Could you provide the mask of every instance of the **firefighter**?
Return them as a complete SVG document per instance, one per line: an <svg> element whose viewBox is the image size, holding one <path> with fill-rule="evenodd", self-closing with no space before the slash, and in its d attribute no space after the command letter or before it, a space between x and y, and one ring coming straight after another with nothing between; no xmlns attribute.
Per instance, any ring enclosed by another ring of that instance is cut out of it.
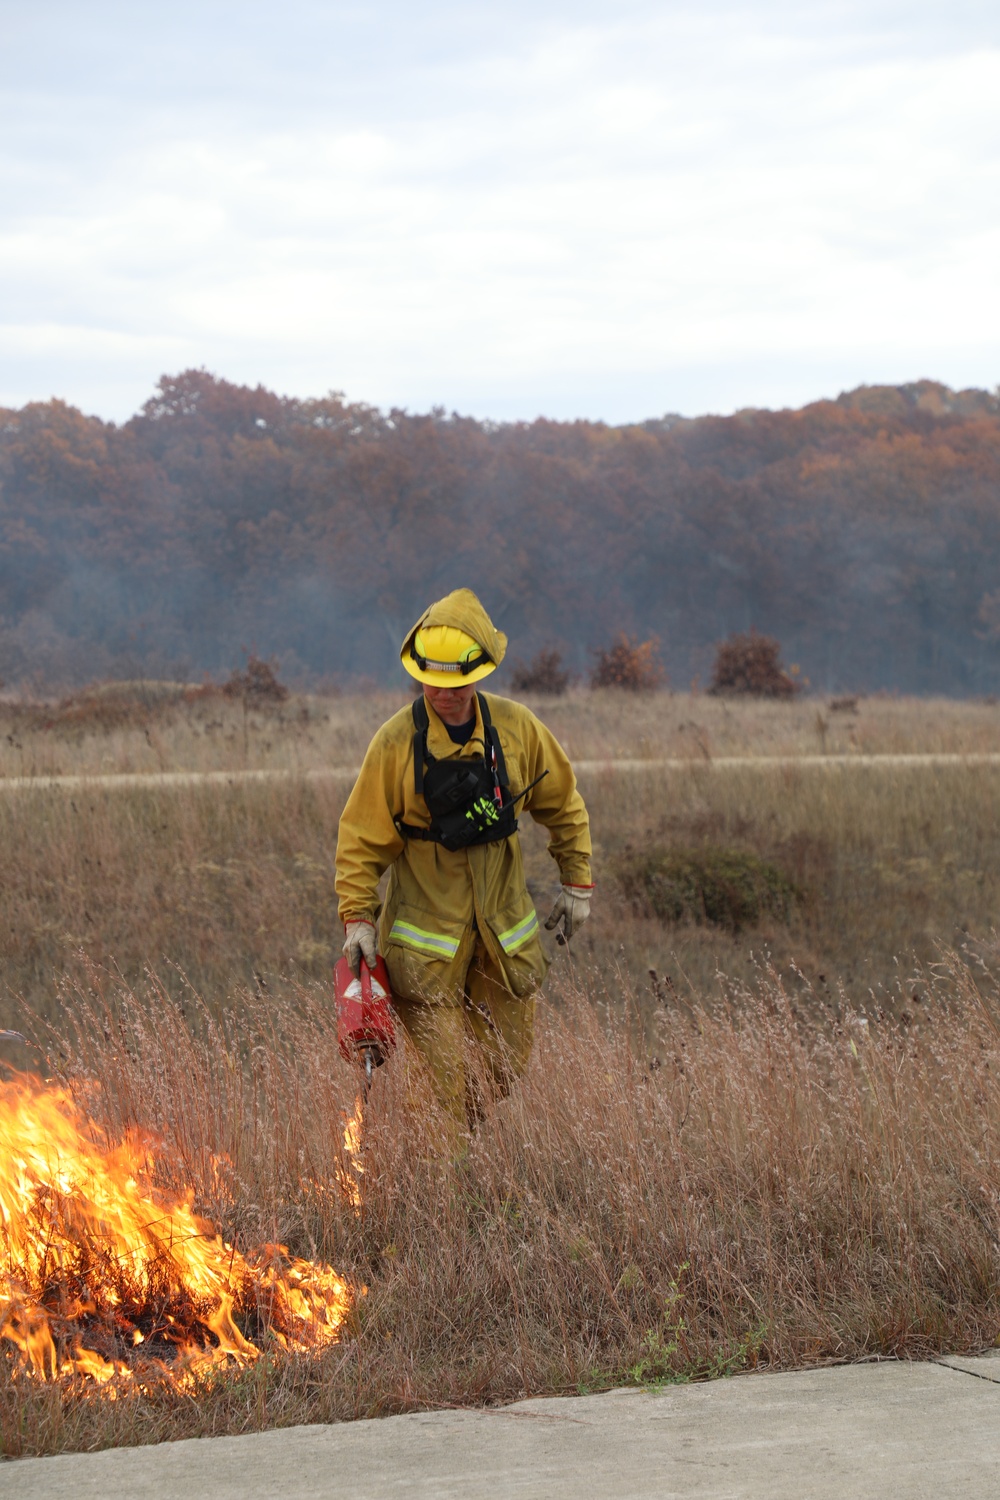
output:
<svg viewBox="0 0 1000 1500"><path fill-rule="evenodd" d="M526 812L549 831L549 850L558 866L561 889L544 927L568 940L589 916L592 893L589 818L568 758L552 734L525 706L477 688L502 661L507 643L472 590L458 589L429 607L406 636L401 649L402 665L424 692L376 731L340 821L336 865L340 916L347 932L343 950L356 974L362 959L373 965L379 951L385 957L399 1019L429 1070L438 1099L456 1129L474 1124L483 1104L482 1089L493 1099L504 1097L527 1064L532 1044L536 994L548 967L534 907L526 886L516 818ZM385 870L390 872L384 903L379 906L378 885ZM465 1065L469 1042L477 1059L473 1070Z"/></svg>

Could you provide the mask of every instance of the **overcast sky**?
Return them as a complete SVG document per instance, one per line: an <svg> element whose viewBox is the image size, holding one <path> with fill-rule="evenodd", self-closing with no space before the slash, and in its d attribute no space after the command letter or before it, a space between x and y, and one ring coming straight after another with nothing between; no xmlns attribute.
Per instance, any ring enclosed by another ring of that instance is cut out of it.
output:
<svg viewBox="0 0 1000 1500"><path fill-rule="evenodd" d="M56 395L116 421L136 410L161 374L192 366L299 396L342 390L352 399L422 410L436 404L481 416L638 419L659 414L797 404L861 383L935 377L957 386L1000 382L1000 9L995 0L767 0L474 1L191 0L0 0L0 405Z"/></svg>

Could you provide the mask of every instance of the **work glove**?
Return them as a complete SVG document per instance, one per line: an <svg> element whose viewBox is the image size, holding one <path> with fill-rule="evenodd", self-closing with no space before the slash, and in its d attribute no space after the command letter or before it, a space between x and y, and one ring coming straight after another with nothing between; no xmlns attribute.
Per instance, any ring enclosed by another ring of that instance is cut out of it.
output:
<svg viewBox="0 0 1000 1500"><path fill-rule="evenodd" d="M583 925L590 914L590 904L594 886L575 886L563 884L553 909L545 923L545 929L549 931L554 930L562 919L563 925L562 932L557 933L557 941L564 941L572 937L576 929Z"/></svg>
<svg viewBox="0 0 1000 1500"><path fill-rule="evenodd" d="M363 957L369 969L374 969L377 961L376 930L375 925L366 919L345 922L346 937L343 947L343 953L356 977L360 977L360 962Z"/></svg>

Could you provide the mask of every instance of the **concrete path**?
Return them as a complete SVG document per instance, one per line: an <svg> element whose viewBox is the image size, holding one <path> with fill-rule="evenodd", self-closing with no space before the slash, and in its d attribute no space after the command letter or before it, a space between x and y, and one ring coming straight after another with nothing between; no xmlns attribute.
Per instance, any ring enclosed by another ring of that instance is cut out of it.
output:
<svg viewBox="0 0 1000 1500"><path fill-rule="evenodd" d="M963 753L933 752L925 753L847 754L775 756L686 757L682 758L579 760L572 762L578 775L611 775L653 771L757 769L761 770L870 768L903 769L937 767L1000 766L1000 752ZM340 767L330 766L293 770L270 768L197 771L139 772L18 776L0 776L1 792L112 790L311 781L337 781L353 785L361 767Z"/></svg>
<svg viewBox="0 0 1000 1500"><path fill-rule="evenodd" d="M251 1435L0 1464L0 1495L29 1500L82 1500L110 1496L126 1500L394 1500L669 1500L669 1496L705 1500L857 1500L875 1497L994 1499L1000 1492L1000 1358L982 1356L919 1364L874 1363L798 1373L754 1375L649 1393L631 1390L584 1398L530 1400L492 1411L445 1411L328 1426L310 1426Z"/></svg>

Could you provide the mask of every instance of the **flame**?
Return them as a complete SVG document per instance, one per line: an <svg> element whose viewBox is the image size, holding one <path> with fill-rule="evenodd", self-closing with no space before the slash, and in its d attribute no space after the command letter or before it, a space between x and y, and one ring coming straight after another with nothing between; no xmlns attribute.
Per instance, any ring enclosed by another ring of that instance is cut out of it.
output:
<svg viewBox="0 0 1000 1500"><path fill-rule="evenodd" d="M100 1383L134 1379L141 1361L178 1381L228 1360L247 1365L261 1352L235 1321L289 1351L318 1350L336 1341L350 1306L349 1286L330 1266L290 1257L285 1246L268 1244L243 1256L192 1210L191 1196L167 1198L149 1185L153 1162L148 1145L132 1138L109 1148L98 1145L93 1128L66 1090L24 1076L0 1085L0 1337L19 1351L20 1367L45 1380L76 1374Z"/></svg>
<svg viewBox="0 0 1000 1500"><path fill-rule="evenodd" d="M362 1201L360 1180L365 1171L362 1159L362 1142L363 1108L362 1097L356 1099L353 1115L346 1122L343 1134L343 1146L348 1165L337 1173L344 1197L356 1214L360 1216Z"/></svg>

